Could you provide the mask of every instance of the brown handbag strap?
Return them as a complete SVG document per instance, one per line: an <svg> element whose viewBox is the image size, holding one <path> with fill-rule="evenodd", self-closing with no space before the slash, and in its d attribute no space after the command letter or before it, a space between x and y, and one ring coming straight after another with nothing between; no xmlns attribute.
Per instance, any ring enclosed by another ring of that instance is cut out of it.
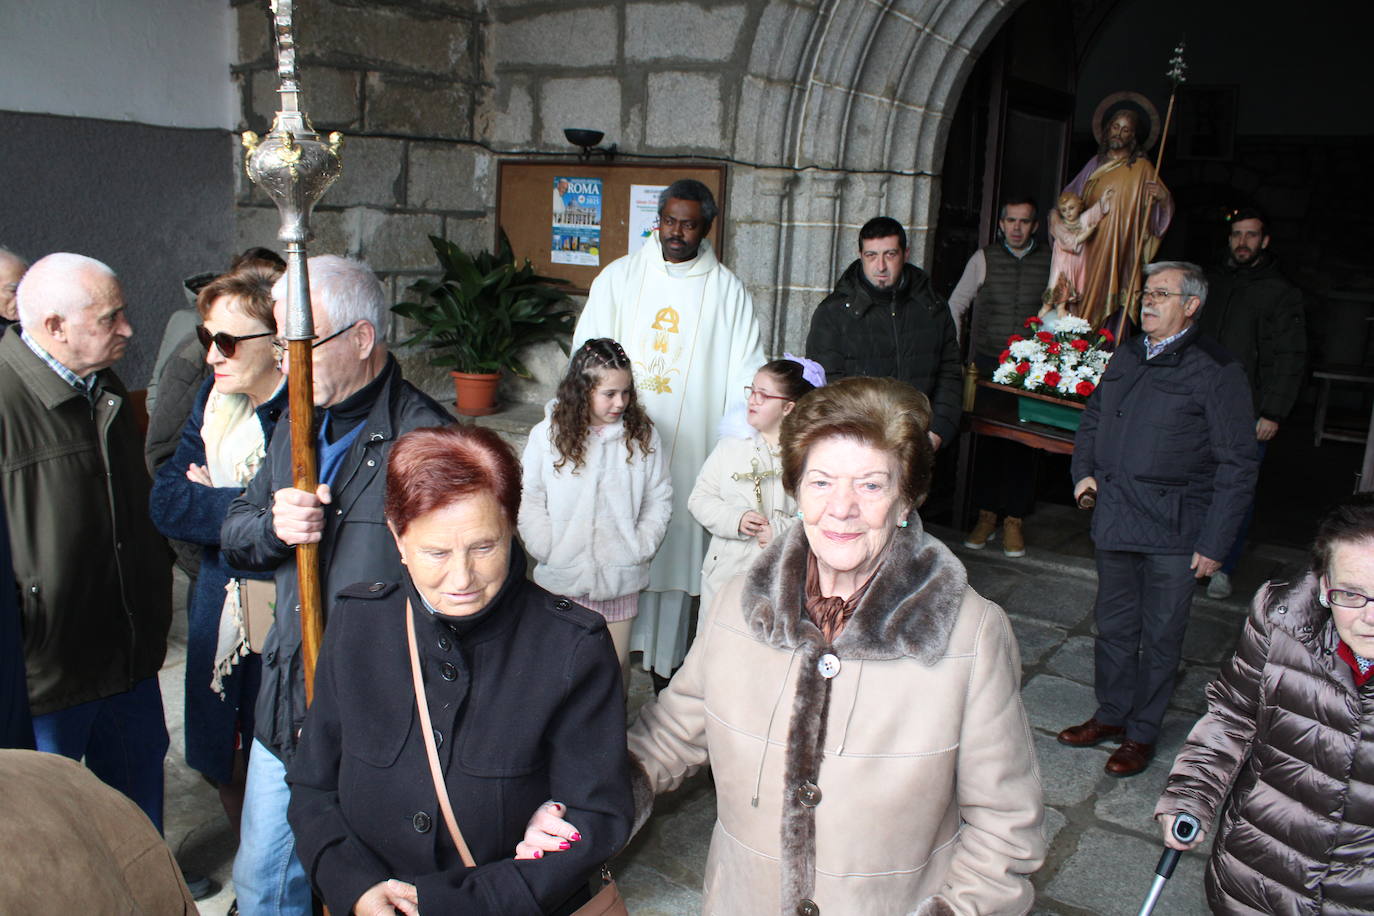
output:
<svg viewBox="0 0 1374 916"><path fill-rule="evenodd" d="M465 865L471 869L477 866L459 828L448 795L439 760L422 676L411 606L408 599L406 606L406 623L410 662L421 728L431 774L440 808L451 837Z"/></svg>

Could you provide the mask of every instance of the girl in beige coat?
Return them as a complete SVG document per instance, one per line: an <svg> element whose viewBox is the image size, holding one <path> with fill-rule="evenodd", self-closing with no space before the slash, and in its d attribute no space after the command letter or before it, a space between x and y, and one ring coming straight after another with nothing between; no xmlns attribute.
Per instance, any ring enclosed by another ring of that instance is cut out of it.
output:
<svg viewBox="0 0 1374 916"><path fill-rule="evenodd" d="M796 521L796 502L783 489L780 471L780 430L783 419L792 411L798 399L824 383L824 370L816 363L789 355L761 366L747 392L747 430L740 430L741 435L724 434L704 464L687 503L694 518L712 534L702 572L701 608L706 611L721 588L735 576L747 570L774 539L783 535Z"/></svg>

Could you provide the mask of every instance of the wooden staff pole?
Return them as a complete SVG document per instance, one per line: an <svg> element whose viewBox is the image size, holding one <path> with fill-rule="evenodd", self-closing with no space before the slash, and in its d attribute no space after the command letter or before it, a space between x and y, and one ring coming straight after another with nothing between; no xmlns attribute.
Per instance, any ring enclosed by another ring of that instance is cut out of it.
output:
<svg viewBox="0 0 1374 916"><path fill-rule="evenodd" d="M312 494L319 486L315 442L313 384L313 326L304 337L287 336L289 358L288 389L293 487ZM299 597L303 671L307 705L313 701L314 674L324 629L318 542L296 546L297 580ZM287 247L288 261L288 314L294 301L309 303L308 269L303 244L289 243ZM287 329L288 333L301 333L301 329Z"/></svg>

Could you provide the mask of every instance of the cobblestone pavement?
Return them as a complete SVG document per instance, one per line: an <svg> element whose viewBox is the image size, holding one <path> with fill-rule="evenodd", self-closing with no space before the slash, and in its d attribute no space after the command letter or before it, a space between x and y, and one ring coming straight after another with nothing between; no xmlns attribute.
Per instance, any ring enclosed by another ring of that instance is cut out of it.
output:
<svg viewBox="0 0 1374 916"><path fill-rule="evenodd" d="M1182 675L1164 725L1155 763L1138 777L1119 781L1102 772L1110 747L1072 750L1055 742L1056 731L1087 718L1093 710L1091 606L1096 584L1091 562L1063 531L1075 518L1051 507L1028 521L1029 554L1021 559L1005 559L995 542L983 551L964 550L954 532L937 529L967 565L972 586L1008 610L1020 645L1023 664L1023 697L1035 736L1047 805L1047 831L1052 841L1045 865L1033 878L1037 891L1036 914L1135 914L1149 887L1161 848L1151 815L1172 758L1204 706L1203 691L1235 644L1250 593L1261 580L1290 572L1303 562L1297 552L1261 547L1248 555L1239 572L1237 593L1225 602L1207 599L1199 587L1185 641ZM715 804L709 772L694 777L678 792L658 799L653 818L612 866L635 916L680 916L697 912ZM181 689L183 645L176 645L161 677L174 745L168 760L168 839L184 867L206 873L227 887L201 905L203 914L224 914L233 895L227 886L234 842L213 790L187 769L181 755ZM1203 854L1185 855L1155 911L1160 914L1206 914L1202 888ZM652 694L648 676L636 670L630 704L634 710ZM1053 543L1056 552L1036 548L1037 543Z"/></svg>

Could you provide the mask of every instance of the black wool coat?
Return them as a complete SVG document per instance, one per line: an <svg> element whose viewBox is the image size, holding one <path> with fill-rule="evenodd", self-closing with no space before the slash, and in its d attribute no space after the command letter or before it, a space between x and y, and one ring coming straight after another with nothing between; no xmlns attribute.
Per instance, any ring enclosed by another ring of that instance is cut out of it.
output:
<svg viewBox="0 0 1374 916"><path fill-rule="evenodd" d="M1086 406L1074 443L1072 480L1095 477L1099 489L1091 533L1098 549L1173 554L1198 553L1215 561L1226 558L1253 495L1259 465L1249 387L1240 363L1195 326L1152 360L1145 360L1144 335L1134 336L1116 351Z"/></svg>
<svg viewBox="0 0 1374 916"><path fill-rule="evenodd" d="M619 665L603 618L526 580L523 552L514 546L511 569L503 588L474 623L456 625L426 610L409 585L363 583L340 592L321 652L312 705L287 779L292 791L288 814L303 865L332 912L347 913L365 890L390 877L416 884L422 912L515 916L568 913L588 900L587 882L627 840L633 813ZM465 869L444 825L420 733L405 631L406 597L410 596L425 686L440 762L457 822L478 866ZM568 805L566 817L582 834L569 850L517 862L512 857L530 816L551 797Z"/></svg>
<svg viewBox="0 0 1374 916"><path fill-rule="evenodd" d="M876 301L863 277L861 261L855 260L841 277L833 293L820 303L812 317L806 348L807 356L823 365L829 381L852 376L890 377L910 384L929 397L933 413L931 428L947 444L957 435L962 411L962 388L959 351L955 326L947 303L935 293L926 274L912 264L904 265L902 281L891 303Z"/></svg>

